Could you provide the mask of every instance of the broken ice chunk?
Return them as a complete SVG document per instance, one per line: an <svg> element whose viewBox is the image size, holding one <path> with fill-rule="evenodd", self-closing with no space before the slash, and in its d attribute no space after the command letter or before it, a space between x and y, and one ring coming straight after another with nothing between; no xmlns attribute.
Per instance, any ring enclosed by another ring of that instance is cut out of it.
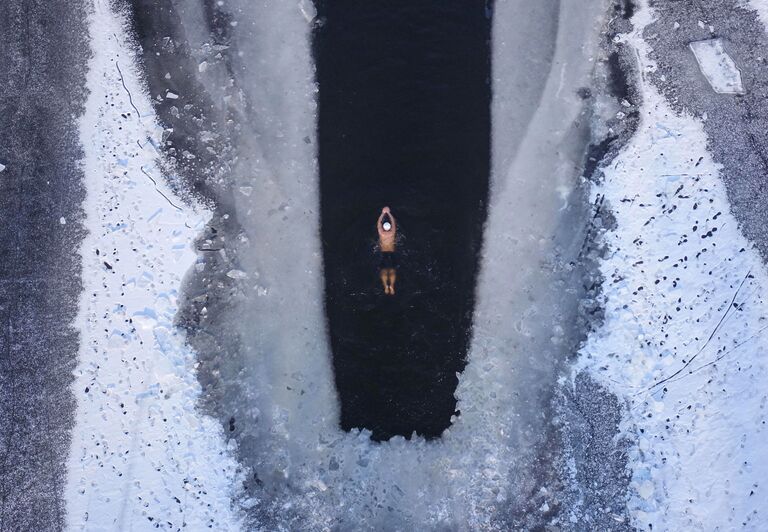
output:
<svg viewBox="0 0 768 532"><path fill-rule="evenodd" d="M235 279L243 279L247 278L247 274L243 271L235 269L231 269L233 270L228 271L226 275L230 278Z"/></svg>
<svg viewBox="0 0 768 532"><path fill-rule="evenodd" d="M171 91L167 91L166 96L167 99L178 99L179 96L175 93Z"/></svg>
<svg viewBox="0 0 768 532"><path fill-rule="evenodd" d="M0 164L0 172L3 172L6 168L6 166L1 163Z"/></svg>
<svg viewBox="0 0 768 532"><path fill-rule="evenodd" d="M317 11L312 1L306 0L300 0L298 5L299 9L304 17L309 24L314 20L317 15Z"/></svg>
<svg viewBox="0 0 768 532"><path fill-rule="evenodd" d="M715 92L722 94L744 94L740 70L724 48L721 38L693 42L689 45L697 61L701 71Z"/></svg>

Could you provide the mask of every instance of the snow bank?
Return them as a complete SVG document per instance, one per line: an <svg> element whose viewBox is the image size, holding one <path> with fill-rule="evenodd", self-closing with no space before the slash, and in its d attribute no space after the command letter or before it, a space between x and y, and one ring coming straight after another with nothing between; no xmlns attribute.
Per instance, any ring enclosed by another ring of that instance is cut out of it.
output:
<svg viewBox="0 0 768 532"><path fill-rule="evenodd" d="M656 67L648 58L649 47L640 36L653 15L645 6L634 17L635 31L622 38L638 52L643 100L640 125L633 139L605 173L605 182L594 189L593 195L604 195L616 218L617 228L605 235L611 251L600 267L604 276L605 323L582 350L580 364L628 403L622 429L636 441L630 457L633 478L630 511L637 529L672 530L700 530L765 529L768 503L768 455L765 406L768 399L768 374L764 354L768 349L768 315L765 304L768 293L768 277L757 252L741 234L728 203L719 168L706 149L707 140L700 120L675 114L646 77Z"/></svg>
<svg viewBox="0 0 768 532"><path fill-rule="evenodd" d="M725 50L722 39L717 38L693 42L689 45L703 74L715 92L723 94L744 94L744 90L740 71L736 64Z"/></svg>
<svg viewBox="0 0 768 532"><path fill-rule="evenodd" d="M86 212L89 235L81 248L85 288L80 305L81 350L74 391L78 401L66 489L69 528L85 530L138 530L156 528L179 529L185 525L194 531L208 527L218 530L239 529L240 517L230 506L241 475L217 423L195 411L199 388L194 369L194 356L173 324L182 276L196 259L191 244L202 226L204 213L182 203L165 184L159 164L161 136L149 101L138 78L134 56L123 38L126 21L97 0L90 22L93 55L88 76L89 98L80 126L87 190Z"/></svg>

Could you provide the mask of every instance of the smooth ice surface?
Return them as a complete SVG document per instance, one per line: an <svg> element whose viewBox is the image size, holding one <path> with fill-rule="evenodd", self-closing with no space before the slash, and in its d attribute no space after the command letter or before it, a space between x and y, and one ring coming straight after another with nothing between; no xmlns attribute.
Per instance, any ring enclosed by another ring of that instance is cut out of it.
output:
<svg viewBox="0 0 768 532"><path fill-rule="evenodd" d="M696 59L703 74L715 92L723 94L744 94L744 89L740 71L736 64L725 50L722 39L719 38L693 42L689 45Z"/></svg>
<svg viewBox="0 0 768 532"><path fill-rule="evenodd" d="M605 235L609 250L601 266L604 277L605 322L582 349L580 363L627 403L622 431L636 442L630 451L633 492L628 506L637 530L765 530L768 501L768 454L765 405L768 400L768 366L764 357L768 347L768 275L757 251L742 235L730 210L720 168L707 150L707 139L700 120L675 113L646 77L657 68L648 58L649 46L642 38L643 29L651 21L652 11L644 4L633 20L636 30L622 38L638 52L642 97L641 120L634 138L605 171L605 181L592 192L603 196L616 218L617 228Z"/></svg>
<svg viewBox="0 0 768 532"><path fill-rule="evenodd" d="M191 244L204 223L203 215L177 198L165 183L159 163L161 135L124 32L125 20L97 0L90 18L92 57L88 79L89 98L80 125L87 193L85 208L89 233L82 246L84 292L79 305L80 351L73 393L79 402L73 429L66 490L68 527L73 530L142 530L156 527L228 530L239 528L240 518L230 502L241 481L240 472L219 424L196 409L200 390L195 371L195 358L174 323L182 277L196 259Z"/></svg>
<svg viewBox="0 0 768 532"><path fill-rule="evenodd" d="M397 437L383 444L372 443L366 434L339 431L336 398L323 317L318 230L314 88L307 17L296 3L270 4L267 8L248 2L228 2L238 24L232 28L233 86L240 93L229 101L241 113L242 129L235 146L237 157L232 173L235 190L253 186L252 194L233 193L233 213L243 228L237 252L242 294L235 297L225 320L233 323L244 353L238 360L218 360L223 377L239 384L226 387L223 410L236 411L241 458L259 478L253 502L254 516L263 527L410 529L446 526L454 528L506 528L510 514L524 511L528 495L538 490L534 460L548 424L545 408L571 333L559 322L572 314L577 299L569 282L568 260L576 257L582 240L571 227L580 217L570 202L588 133L577 89L588 85L604 1L577 4L537 3L530 19L518 16L530 4L519 1L496 1L494 20L494 99L492 196L469 362L456 391L461 415L437 442ZM207 87L215 88L222 71L209 65L202 74ZM196 35L194 9L185 12L188 35ZM520 43L531 44L530 54L520 55Z"/></svg>

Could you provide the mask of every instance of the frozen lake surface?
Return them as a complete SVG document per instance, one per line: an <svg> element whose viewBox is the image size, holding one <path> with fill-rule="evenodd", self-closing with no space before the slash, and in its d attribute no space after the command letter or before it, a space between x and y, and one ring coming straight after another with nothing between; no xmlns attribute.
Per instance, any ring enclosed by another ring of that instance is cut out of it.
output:
<svg viewBox="0 0 768 532"><path fill-rule="evenodd" d="M0 179L3 253L0 293L0 529L48 529L467 530L765 529L767 448L763 445L768 383L767 230L768 76L761 65L768 52L764 2L742 0L629 2L405 2L347 6L333 0L290 2L136 0L123 4L103 0L33 3L10 0L0 6L0 64L9 81L0 86ZM386 202L402 222L400 281L396 298L383 297L377 276L373 220Z"/></svg>

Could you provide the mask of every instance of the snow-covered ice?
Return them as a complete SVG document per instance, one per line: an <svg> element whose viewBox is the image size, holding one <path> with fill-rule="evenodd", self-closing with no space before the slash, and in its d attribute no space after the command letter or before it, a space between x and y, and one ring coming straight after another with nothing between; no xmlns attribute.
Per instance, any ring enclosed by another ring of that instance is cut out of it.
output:
<svg viewBox="0 0 768 532"><path fill-rule="evenodd" d="M616 219L616 228L604 235L610 251L601 265L604 281L605 325L583 347L579 364L627 402L622 429L635 443L631 450L632 490L629 508L637 529L670 530L764 530L768 505L768 454L765 407L768 402L768 371L764 355L768 348L768 276L758 253L742 235L731 213L719 167L707 151L707 139L700 120L675 113L646 77L656 67L648 58L649 46L642 38L642 30L652 20L652 11L644 4L633 19L635 31L621 38L637 50L642 96L641 121L633 139L605 172L605 181L592 192L604 196Z"/></svg>
<svg viewBox="0 0 768 532"><path fill-rule="evenodd" d="M740 70L734 61L725 50L722 39L716 38L689 43L690 47L704 76L715 92L723 94L743 94L744 90Z"/></svg>
<svg viewBox="0 0 768 532"><path fill-rule="evenodd" d="M757 12L758 16L762 22L764 26L768 29L768 1L764 0L745 0L746 7L750 8Z"/></svg>
<svg viewBox="0 0 768 532"><path fill-rule="evenodd" d="M182 203L165 184L156 147L161 141L150 102L139 79L131 45L125 41L126 18L111 11L107 2L96 1L90 18L92 57L88 78L89 98L80 125L87 190L86 211L89 234L81 247L85 288L80 303L79 322L81 345L74 389L78 404L69 462L66 492L70 530L139 530L156 528L233 530L240 527L240 515L230 506L241 475L219 424L195 409L200 390L194 368L195 358L174 324L181 278L197 258L190 246L203 224L205 212ZM133 105L142 111L137 117Z"/></svg>

